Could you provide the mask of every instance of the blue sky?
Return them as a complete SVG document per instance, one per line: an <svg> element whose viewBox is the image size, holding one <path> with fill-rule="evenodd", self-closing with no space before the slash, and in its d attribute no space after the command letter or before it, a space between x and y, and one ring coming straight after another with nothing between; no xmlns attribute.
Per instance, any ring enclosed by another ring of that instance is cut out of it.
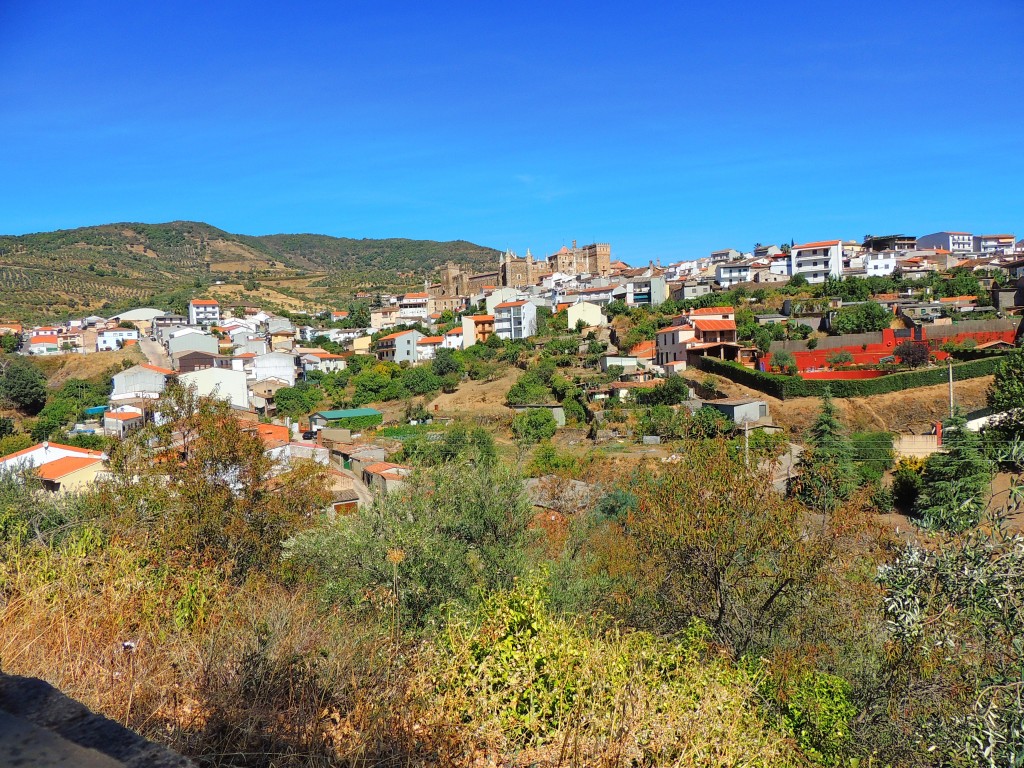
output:
<svg viewBox="0 0 1024 768"><path fill-rule="evenodd" d="M635 263L696 258L715 248L898 232L918 234L946 229L1024 233L1024 4L1019 0L860 2L606 3L156 2L0 1L0 232L12 234L119 221L200 220L239 233L312 232L354 237L462 238L490 246L545 254L572 240L612 242L614 256Z"/></svg>

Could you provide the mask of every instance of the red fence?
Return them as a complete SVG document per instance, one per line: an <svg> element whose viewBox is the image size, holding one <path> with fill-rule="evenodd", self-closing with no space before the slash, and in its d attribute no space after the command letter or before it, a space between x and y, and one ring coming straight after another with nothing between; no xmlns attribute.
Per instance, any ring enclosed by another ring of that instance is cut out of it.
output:
<svg viewBox="0 0 1024 768"><path fill-rule="evenodd" d="M887 371L875 370L835 370L833 371L807 371L799 373L801 378L811 380L844 380L867 379L877 378L886 375Z"/></svg>

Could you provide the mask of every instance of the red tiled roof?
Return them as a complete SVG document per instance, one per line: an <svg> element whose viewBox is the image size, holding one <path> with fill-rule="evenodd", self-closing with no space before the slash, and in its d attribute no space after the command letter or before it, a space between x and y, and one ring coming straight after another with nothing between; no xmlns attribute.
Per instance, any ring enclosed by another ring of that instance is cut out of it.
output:
<svg viewBox="0 0 1024 768"><path fill-rule="evenodd" d="M143 363L139 366L145 369L166 375L174 375L177 373L175 371L157 366L147 363Z"/></svg>
<svg viewBox="0 0 1024 768"><path fill-rule="evenodd" d="M736 330L736 322L732 320L698 319L694 321L696 328L702 332L709 331L713 331Z"/></svg>
<svg viewBox="0 0 1024 768"><path fill-rule="evenodd" d="M240 359L247 359L254 358L256 355L252 352L244 352L246 353L241 353L234 356L235 358Z"/></svg>
<svg viewBox="0 0 1024 768"><path fill-rule="evenodd" d="M50 343L57 344L59 339L56 335L39 335L31 337L30 344L43 344Z"/></svg>
<svg viewBox="0 0 1024 768"><path fill-rule="evenodd" d="M133 420L142 418L142 414L131 412L106 412L103 417L122 421Z"/></svg>
<svg viewBox="0 0 1024 768"><path fill-rule="evenodd" d="M963 296L947 297L942 297L938 300L941 302L946 302L951 303L955 302L972 301L977 301L977 296L971 295L967 295Z"/></svg>
<svg viewBox="0 0 1024 768"><path fill-rule="evenodd" d="M427 337L424 337L417 341L418 345L431 344L440 344L444 340L442 336L431 336Z"/></svg>
<svg viewBox="0 0 1024 768"><path fill-rule="evenodd" d="M412 293L408 293L404 295L404 299L429 299L429 294L425 292L414 292Z"/></svg>
<svg viewBox="0 0 1024 768"><path fill-rule="evenodd" d="M469 318L475 323L480 324L478 323L493 322L494 320L494 315L474 315Z"/></svg>
<svg viewBox="0 0 1024 768"><path fill-rule="evenodd" d="M841 240L832 240L828 241L821 241L803 244L801 245L796 245L791 248L791 251L803 250L807 249L826 248L841 244Z"/></svg>
<svg viewBox="0 0 1024 768"><path fill-rule="evenodd" d="M190 303L191 305L202 306L219 306L219 302L215 300L209 299L193 299Z"/></svg>
<svg viewBox="0 0 1024 768"><path fill-rule="evenodd" d="M464 330L461 328L453 328L444 333L445 336L449 336L462 335Z"/></svg>
<svg viewBox="0 0 1024 768"><path fill-rule="evenodd" d="M374 474L382 474L390 470L397 469L407 469L409 468L402 465L387 462L379 462L366 466L364 471Z"/></svg>
<svg viewBox="0 0 1024 768"><path fill-rule="evenodd" d="M687 314L694 315L725 314L734 314L734 308L730 306L724 307L710 307L693 309Z"/></svg>
<svg viewBox="0 0 1024 768"><path fill-rule="evenodd" d="M503 302L495 306L495 309L502 308L510 308L515 307L522 306L528 303L526 300L520 300L518 301L513 301Z"/></svg>
<svg viewBox="0 0 1024 768"><path fill-rule="evenodd" d="M315 357L322 360L345 359L345 355L322 352L320 353L310 353Z"/></svg>
<svg viewBox="0 0 1024 768"><path fill-rule="evenodd" d="M635 357L654 358L656 350L656 345L654 341L644 341L634 346L629 352L630 355Z"/></svg>
<svg viewBox="0 0 1024 768"><path fill-rule="evenodd" d="M382 341L392 340L407 334L412 333L412 330L404 330L389 334L378 339L378 343Z"/></svg>
<svg viewBox="0 0 1024 768"><path fill-rule="evenodd" d="M254 426L257 434L264 442L273 441L289 442L290 438L289 428L282 425L268 424L258 424Z"/></svg>
<svg viewBox="0 0 1024 768"><path fill-rule="evenodd" d="M85 467L99 463L103 460L97 457L69 456L49 462L38 467L35 472L38 477L45 480L55 481Z"/></svg>

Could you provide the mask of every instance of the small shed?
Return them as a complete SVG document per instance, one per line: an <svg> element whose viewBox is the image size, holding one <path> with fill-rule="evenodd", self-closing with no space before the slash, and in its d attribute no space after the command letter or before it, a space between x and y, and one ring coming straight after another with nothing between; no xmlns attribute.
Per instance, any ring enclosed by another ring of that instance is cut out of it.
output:
<svg viewBox="0 0 1024 768"><path fill-rule="evenodd" d="M763 400L752 398L734 398L730 399L707 401L705 405L714 408L722 413L736 424L761 422L768 421L770 417L767 403Z"/></svg>

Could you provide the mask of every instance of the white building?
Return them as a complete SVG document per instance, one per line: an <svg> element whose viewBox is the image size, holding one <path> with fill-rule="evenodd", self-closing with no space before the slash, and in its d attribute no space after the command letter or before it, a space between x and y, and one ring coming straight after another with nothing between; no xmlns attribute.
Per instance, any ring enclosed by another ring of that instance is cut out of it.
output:
<svg viewBox="0 0 1024 768"><path fill-rule="evenodd" d="M864 263L865 275L868 277L882 277L891 275L894 271L897 264L897 251L881 251L879 252L870 252L864 255Z"/></svg>
<svg viewBox="0 0 1024 768"><path fill-rule="evenodd" d="M841 240L829 240L809 243L795 246L791 249L790 258L790 273L792 278L801 273L810 284L823 284L828 277L841 278L843 273L843 245Z"/></svg>
<svg viewBox="0 0 1024 768"><path fill-rule="evenodd" d="M965 232L954 232L944 231L921 236L917 238L917 249L942 249L957 254L965 254L974 252L975 240L973 234Z"/></svg>
<svg viewBox="0 0 1024 768"><path fill-rule="evenodd" d="M219 304L216 300L208 299L194 299L189 302L188 309L189 324L203 326L218 325L220 321L220 308Z"/></svg>
<svg viewBox="0 0 1024 768"><path fill-rule="evenodd" d="M28 352L32 355L55 355L60 353L60 340L57 334L38 334L30 337L28 345Z"/></svg>
<svg viewBox="0 0 1024 768"><path fill-rule="evenodd" d="M457 327L444 332L443 337L442 348L449 349L462 349L464 333L463 328Z"/></svg>
<svg viewBox="0 0 1024 768"><path fill-rule="evenodd" d="M376 353L379 360L399 363L404 362L414 363L419 362L418 343L424 336L420 332L413 330L404 330L387 335L378 339L376 345Z"/></svg>
<svg viewBox="0 0 1024 768"><path fill-rule="evenodd" d="M175 371L145 363L124 370L112 376L113 388L110 398L112 402L133 399L156 399L164 392L168 378L174 376Z"/></svg>
<svg viewBox="0 0 1024 768"><path fill-rule="evenodd" d="M436 355L437 349L441 348L444 342L444 337L440 336L425 336L417 341L417 361L433 360Z"/></svg>
<svg viewBox="0 0 1024 768"><path fill-rule="evenodd" d="M0 458L0 470L19 471L34 467L39 467L58 460L67 458L90 459L101 459L105 456L102 452L70 446L52 442L43 442Z"/></svg>
<svg viewBox="0 0 1024 768"><path fill-rule="evenodd" d="M602 327L606 325L607 321L603 312L600 306L594 303L586 301L582 301L572 305L567 310L568 329L575 329L581 319L586 327Z"/></svg>
<svg viewBox="0 0 1024 768"><path fill-rule="evenodd" d="M720 286L724 288L728 288L740 283L750 282L752 261L746 259L745 261L729 262L725 262L717 265L715 269L715 277Z"/></svg>
<svg viewBox="0 0 1024 768"><path fill-rule="evenodd" d="M231 369L213 367L179 375L178 380L185 388L194 386L198 395L202 397L211 397L226 401L233 407L244 410L248 410L249 399L246 372Z"/></svg>
<svg viewBox="0 0 1024 768"><path fill-rule="evenodd" d="M345 356L341 355L324 352L311 352L301 356L300 361L305 372L316 371L324 373L329 373L344 370L347 364Z"/></svg>
<svg viewBox="0 0 1024 768"><path fill-rule="evenodd" d="M284 352L272 352L262 355L257 355L250 361L253 380L258 381L274 378L284 381L290 386L294 386L296 379L296 369L294 355Z"/></svg>
<svg viewBox="0 0 1024 768"><path fill-rule="evenodd" d="M975 238L975 252L983 254L1003 254L1008 255L1013 253L1015 249L1015 237L1011 234L998 234L996 235L980 235Z"/></svg>
<svg viewBox="0 0 1024 768"><path fill-rule="evenodd" d="M494 318L494 333L504 340L524 339L536 334L537 327L536 312L536 306L525 300L505 302L495 305Z"/></svg>
<svg viewBox="0 0 1024 768"><path fill-rule="evenodd" d="M127 340L139 341L139 331L135 329L121 328L105 330L97 332L96 349L99 352L116 350L122 348Z"/></svg>

